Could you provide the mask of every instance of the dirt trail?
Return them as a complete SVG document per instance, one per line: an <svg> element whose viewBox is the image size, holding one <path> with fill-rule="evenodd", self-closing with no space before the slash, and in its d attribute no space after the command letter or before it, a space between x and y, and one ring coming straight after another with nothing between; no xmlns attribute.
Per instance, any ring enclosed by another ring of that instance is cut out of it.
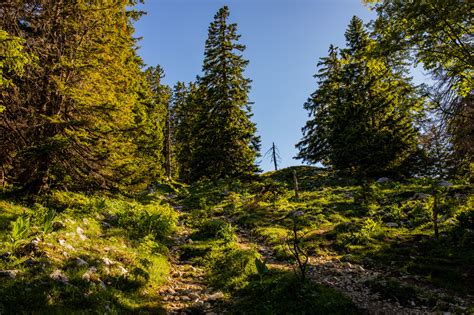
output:
<svg viewBox="0 0 474 315"><path fill-rule="evenodd" d="M211 315L221 313L217 311L217 304L223 297L222 292L215 292L212 288L208 287L205 281L205 271L198 266L194 266L192 262L180 260L180 256L181 246L189 242L189 237L191 230L187 228L179 220L179 229L173 238L173 245L170 250L170 259L171 271L168 279L168 283L161 288L159 292L166 310L167 314L206 314ZM181 217L181 206L174 205L175 209Z"/></svg>
<svg viewBox="0 0 474 315"><path fill-rule="evenodd" d="M412 300L402 305L395 299L387 299L370 290L366 281L376 279L387 278L391 275L385 271L366 268L361 265L342 261L334 256L321 256L319 257L310 257L308 274L312 280L333 288L347 296L360 308L367 314L443 314L443 315L464 313L468 305L472 305L472 301L466 301L457 297L451 297L452 302L448 303L443 300L449 296L444 290L432 288L416 283L422 290L423 296L414 296ZM168 314L220 314L224 312L219 307L219 301L223 298L223 294L210 288L206 284L204 270L188 261L179 260L181 246L190 241L191 230L180 224L179 232L174 236L174 244L171 250L171 276L168 283L159 291ZM271 247L253 238L251 232L241 229L236 230L240 247L248 248L253 247L260 253L270 268L292 269L291 265L287 262L277 260ZM425 298L426 293L444 298L434 302ZM181 214L181 207L176 205L173 207ZM398 277L398 281L410 283Z"/></svg>
<svg viewBox="0 0 474 315"><path fill-rule="evenodd" d="M366 268L361 265L342 261L334 256L320 257L310 257L309 262L309 276L312 280L335 289L347 296L361 309L368 314L442 314L444 315L465 313L468 305L472 305L472 301L466 301L458 297L449 297L453 300L450 304L444 301L445 297L449 301L448 295L444 290L431 288L417 283L417 286L422 289L423 296L415 296L412 301L409 301L409 305L402 305L397 301L385 299L378 293L372 292L366 282L370 280L390 277L390 275L385 271ZM284 269L292 269L291 265L286 262L278 261L275 257L271 248L262 242L252 239L251 235L248 231L240 230L237 232L240 243L252 243L262 256L270 267ZM444 298L434 302L426 299L426 293L435 296L443 297ZM396 279L403 283L410 284L404 279Z"/></svg>

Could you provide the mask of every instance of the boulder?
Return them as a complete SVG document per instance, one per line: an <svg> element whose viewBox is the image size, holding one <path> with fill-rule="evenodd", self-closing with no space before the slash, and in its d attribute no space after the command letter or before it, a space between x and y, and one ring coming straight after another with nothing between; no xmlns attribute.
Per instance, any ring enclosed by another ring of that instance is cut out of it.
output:
<svg viewBox="0 0 474 315"><path fill-rule="evenodd" d="M17 276L19 272L19 270L0 270L0 278L8 278L15 279Z"/></svg>
<svg viewBox="0 0 474 315"><path fill-rule="evenodd" d="M427 199L431 197L431 195L430 194L422 193L415 193L411 199L420 200Z"/></svg>
<svg viewBox="0 0 474 315"><path fill-rule="evenodd" d="M224 294L222 292L218 291L218 292L212 294L208 296L208 300L213 301L224 298Z"/></svg>
<svg viewBox="0 0 474 315"><path fill-rule="evenodd" d="M64 224L63 223L59 221L55 221L54 223L53 221L52 227L54 231L57 231L63 228L64 228Z"/></svg>
<svg viewBox="0 0 474 315"><path fill-rule="evenodd" d="M88 266L88 263L84 260L78 257L77 257L75 261L77 266Z"/></svg>
<svg viewBox="0 0 474 315"><path fill-rule="evenodd" d="M438 186L441 187L449 187L454 185L450 182L446 180L442 180L438 182Z"/></svg>
<svg viewBox="0 0 474 315"><path fill-rule="evenodd" d="M69 279L68 278L60 269L57 269L50 274L50 278L56 281L64 283L68 283Z"/></svg>
<svg viewBox="0 0 474 315"><path fill-rule="evenodd" d="M387 177L382 177L376 180L378 181L375 182L379 183L383 183L390 182L390 179Z"/></svg>

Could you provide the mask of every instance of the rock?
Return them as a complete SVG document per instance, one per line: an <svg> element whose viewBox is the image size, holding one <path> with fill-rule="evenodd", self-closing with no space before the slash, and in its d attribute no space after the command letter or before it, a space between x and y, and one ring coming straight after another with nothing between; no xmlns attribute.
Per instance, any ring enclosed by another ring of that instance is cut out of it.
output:
<svg viewBox="0 0 474 315"><path fill-rule="evenodd" d="M76 228L76 232L81 240L83 241L87 239L89 239L83 234L84 232L84 230L82 228L78 227Z"/></svg>
<svg viewBox="0 0 474 315"><path fill-rule="evenodd" d="M68 283L69 279L68 278L60 269L57 269L50 274L50 278L56 281L64 283Z"/></svg>
<svg viewBox="0 0 474 315"><path fill-rule="evenodd" d="M4 260L9 258L11 256L11 252L4 252L6 253L2 253L0 256L0 259L4 259Z"/></svg>
<svg viewBox="0 0 474 315"><path fill-rule="evenodd" d="M111 226L109 223L104 221L105 222L101 222L101 224L102 228L107 229L109 229Z"/></svg>
<svg viewBox="0 0 474 315"><path fill-rule="evenodd" d="M390 182L390 179L387 177L382 177L376 180L378 181L375 182L379 183L383 183Z"/></svg>
<svg viewBox="0 0 474 315"><path fill-rule="evenodd" d="M19 270L0 270L0 278L8 278L15 279L17 276L19 272Z"/></svg>
<svg viewBox="0 0 474 315"><path fill-rule="evenodd" d="M387 225L386 226L391 228L395 228L399 226L400 225L394 222L389 222L385 224Z"/></svg>
<svg viewBox="0 0 474 315"><path fill-rule="evenodd" d="M224 294L223 293L219 291L220 292L217 292L208 296L208 300L213 301L224 298Z"/></svg>
<svg viewBox="0 0 474 315"><path fill-rule="evenodd" d="M24 265L25 264L29 266L32 266L38 263L38 261L31 257L29 258L28 259L24 261Z"/></svg>
<svg viewBox="0 0 474 315"><path fill-rule="evenodd" d="M118 266L118 268L120 271L122 275L124 275L128 273L128 270L122 266Z"/></svg>
<svg viewBox="0 0 474 315"><path fill-rule="evenodd" d="M84 260L78 257L77 257L75 261L78 267L79 266L88 266L88 263Z"/></svg>
<svg viewBox="0 0 474 315"><path fill-rule="evenodd" d="M430 194L422 193L415 193L411 199L420 200L427 199L431 197L431 195Z"/></svg>
<svg viewBox="0 0 474 315"><path fill-rule="evenodd" d="M445 180L442 180L438 182L438 186L443 187L449 187L454 185L450 182Z"/></svg>
<svg viewBox="0 0 474 315"><path fill-rule="evenodd" d="M177 293L176 292L173 288L168 288L166 291L167 293L172 295Z"/></svg>
<svg viewBox="0 0 474 315"><path fill-rule="evenodd" d="M81 278L86 281L94 281L94 278L99 278L94 276L96 276L95 273L97 272L97 268L96 267L92 267L88 269L88 271L83 274Z"/></svg>
<svg viewBox="0 0 474 315"><path fill-rule="evenodd" d="M187 296L182 296L181 299L183 301L191 301L191 298Z"/></svg>
<svg viewBox="0 0 474 315"><path fill-rule="evenodd" d="M32 239L30 243L36 246L41 242L41 239L37 237L36 237Z"/></svg>
<svg viewBox="0 0 474 315"><path fill-rule="evenodd" d="M64 228L64 224L63 223L59 221L55 221L54 223L53 221L52 227L54 231L57 231L63 228Z"/></svg>
<svg viewBox="0 0 474 315"><path fill-rule="evenodd" d="M188 295L191 299L195 300L200 298L200 296L196 293L191 293Z"/></svg>
<svg viewBox="0 0 474 315"><path fill-rule="evenodd" d="M114 264L114 262L108 258L107 257L103 257L102 259L104 263L106 266L110 266L110 265Z"/></svg>

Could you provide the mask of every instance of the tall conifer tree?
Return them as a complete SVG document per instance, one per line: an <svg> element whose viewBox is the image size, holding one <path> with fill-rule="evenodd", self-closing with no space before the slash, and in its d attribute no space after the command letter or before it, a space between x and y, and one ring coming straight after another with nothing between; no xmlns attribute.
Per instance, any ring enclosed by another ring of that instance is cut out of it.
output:
<svg viewBox="0 0 474 315"><path fill-rule="evenodd" d="M209 27L207 40L205 46L205 56L203 66L203 75L197 79L200 91L200 99L197 103L199 110L194 133L195 138L192 159L190 167L192 180L205 176L212 178L219 178L229 176L238 176L255 172L256 168L254 164L259 148L259 138L255 135L256 126L250 119L252 115L248 95L250 88L250 80L244 77L244 70L248 63L240 53L244 51L245 46L238 43L240 37L237 33L237 24L228 24L229 8L225 6L218 11Z"/></svg>
<svg viewBox="0 0 474 315"><path fill-rule="evenodd" d="M136 52L136 42L133 36L133 20L139 17L139 13L127 10L137 2L107 0L95 2L80 0L75 1L51 0L10 0L2 3L0 27L10 35L23 39L28 43L25 52L37 57L38 62L29 64L22 78L8 72L6 79L12 83L8 89L2 90L2 107L6 109L0 113L0 150L7 156L0 161L8 181L21 187L26 191L37 191L53 186L78 186L82 188L121 186L139 182L139 178L146 170L141 164L144 151L140 153L135 131L141 126L149 125L150 118L146 109L149 92L141 68L142 63Z"/></svg>
<svg viewBox="0 0 474 315"><path fill-rule="evenodd" d="M384 58L371 54L375 44L370 38L359 18L353 17L345 34L347 47L341 50L339 58L335 48L331 47L329 57L322 59L320 65L324 66L318 75L319 87L304 106L313 117L305 124L303 140L297 146L300 150L298 157L312 163L322 162L342 170L348 170L361 176L398 175L408 170L409 162L416 152L417 134L413 120L422 103L409 79L404 76L403 65L397 63L388 56Z"/></svg>

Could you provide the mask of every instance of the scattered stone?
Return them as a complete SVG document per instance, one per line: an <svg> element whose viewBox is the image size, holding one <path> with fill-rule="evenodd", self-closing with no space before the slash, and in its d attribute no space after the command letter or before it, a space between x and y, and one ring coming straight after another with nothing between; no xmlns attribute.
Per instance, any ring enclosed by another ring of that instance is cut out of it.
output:
<svg viewBox="0 0 474 315"><path fill-rule="evenodd" d="M50 274L50 278L56 281L64 283L68 283L69 279L68 278L60 269L57 269Z"/></svg>
<svg viewBox="0 0 474 315"><path fill-rule="evenodd" d="M96 267L92 267L88 269L88 271L83 274L81 278L86 281L94 281L96 277L97 279L99 278L94 276L96 276L95 273L97 272L97 268ZM100 282L100 279L99 280Z"/></svg>
<svg viewBox="0 0 474 315"><path fill-rule="evenodd" d="M82 267L83 266L88 266L88 263L84 260L79 257L77 257L75 261L77 265Z"/></svg>
<svg viewBox="0 0 474 315"><path fill-rule="evenodd" d="M32 239L30 243L36 246L41 242L41 239L37 237L36 237Z"/></svg>
<svg viewBox="0 0 474 315"><path fill-rule="evenodd" d="M31 257L29 258L28 259L24 261L24 265L25 264L29 266L32 266L38 263L39 262L35 259Z"/></svg>
<svg viewBox="0 0 474 315"><path fill-rule="evenodd" d="M59 221L55 221L54 223L53 221L52 227L54 231L57 231L63 228L64 228L64 224L63 223Z"/></svg>
<svg viewBox="0 0 474 315"><path fill-rule="evenodd" d="M224 298L224 294L223 293L219 291L220 292L217 292L208 296L208 300L213 301Z"/></svg>
<svg viewBox="0 0 474 315"><path fill-rule="evenodd" d="M106 257L102 258L103 261L106 266L110 266L110 265L114 264L114 261L113 261Z"/></svg>
<svg viewBox="0 0 474 315"><path fill-rule="evenodd" d="M427 199L431 197L431 195L430 194L422 193L415 193L411 199L420 200Z"/></svg>
<svg viewBox="0 0 474 315"><path fill-rule="evenodd" d="M118 267L119 271L120 269L121 275L124 275L128 273L128 270L122 266L119 265Z"/></svg>
<svg viewBox="0 0 474 315"><path fill-rule="evenodd" d="M195 300L200 298L199 294L195 293L189 293L189 295L188 295L191 299Z"/></svg>
<svg viewBox="0 0 474 315"><path fill-rule="evenodd" d="M386 223L386 226L391 228L395 228L399 226L399 224L394 222L390 222Z"/></svg>
<svg viewBox="0 0 474 315"><path fill-rule="evenodd" d="M86 236L82 233L84 233L84 230L82 228L78 227L76 228L76 232L81 240L83 241L88 239L87 236Z"/></svg>
<svg viewBox="0 0 474 315"><path fill-rule="evenodd" d="M105 222L101 222L101 224L102 228L107 229L109 229L111 226L109 223L104 221Z"/></svg>
<svg viewBox="0 0 474 315"><path fill-rule="evenodd" d="M0 270L0 278L8 278L15 279L17 276L19 272L19 270Z"/></svg>
<svg viewBox="0 0 474 315"><path fill-rule="evenodd" d="M390 182L390 179L387 177L382 177L376 180L378 181L375 182L379 183L383 183Z"/></svg>
<svg viewBox="0 0 474 315"><path fill-rule="evenodd" d="M450 182L445 180L442 180L438 182L438 186L443 187L449 187L454 185Z"/></svg>
<svg viewBox="0 0 474 315"><path fill-rule="evenodd" d="M4 252L6 253L2 253L0 256L1 259L7 259L11 256L11 252Z"/></svg>

